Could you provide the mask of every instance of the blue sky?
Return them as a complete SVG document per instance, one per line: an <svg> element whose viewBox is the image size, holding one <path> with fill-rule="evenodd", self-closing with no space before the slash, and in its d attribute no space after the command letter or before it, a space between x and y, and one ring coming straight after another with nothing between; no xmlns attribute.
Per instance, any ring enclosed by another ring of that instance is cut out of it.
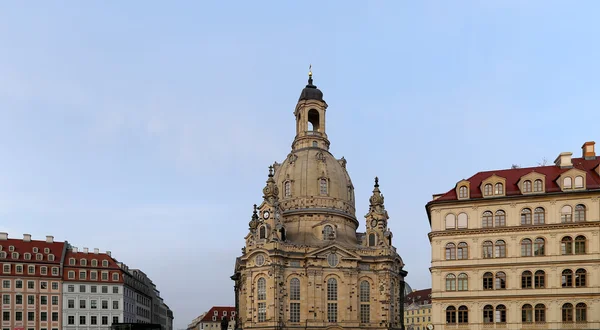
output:
<svg viewBox="0 0 600 330"><path fill-rule="evenodd" d="M328 101L328 133L333 154L348 159L348 169L356 187L357 215L363 228L374 176L379 175L397 247L409 272L407 280L413 288L430 288L428 222L424 207L434 193L444 192L479 170L536 165L544 159L550 162L563 150L579 155L582 142L598 139L600 58L598 2L522 1L399 1L259 2L57 1L31 3L4 2L0 3L0 228L16 238L27 232L40 239L49 233L76 246L111 250L118 260L147 271L176 315L175 326L181 328L212 305L234 304L231 276L235 257L239 255L254 202L259 203L269 164L285 159L294 136L293 108L306 81L307 66L312 62L315 81Z"/></svg>

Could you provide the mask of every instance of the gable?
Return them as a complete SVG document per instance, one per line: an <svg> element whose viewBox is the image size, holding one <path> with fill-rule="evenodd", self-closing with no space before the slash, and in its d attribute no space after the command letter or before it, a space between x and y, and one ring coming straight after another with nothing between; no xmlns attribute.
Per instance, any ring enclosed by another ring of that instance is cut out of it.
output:
<svg viewBox="0 0 600 330"><path fill-rule="evenodd" d="M333 244L326 247L319 249L308 254L306 258L327 258L328 254L334 253L338 254L342 259L349 260L361 260L362 258L358 255L354 253L349 251L337 244Z"/></svg>

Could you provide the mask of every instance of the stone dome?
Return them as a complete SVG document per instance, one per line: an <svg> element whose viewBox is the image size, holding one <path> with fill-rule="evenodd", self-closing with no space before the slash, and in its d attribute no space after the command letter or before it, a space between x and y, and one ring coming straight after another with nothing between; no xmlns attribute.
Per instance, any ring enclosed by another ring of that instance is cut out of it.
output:
<svg viewBox="0 0 600 330"><path fill-rule="evenodd" d="M346 160L342 158L338 160L328 151L317 147L309 147L292 151L282 164L275 164L275 172L274 177L279 189L279 200L284 211L298 210L305 209L313 212L319 209L329 209L329 211L355 220L355 211L354 188L346 168Z"/></svg>
<svg viewBox="0 0 600 330"><path fill-rule="evenodd" d="M318 86L313 85L312 72L309 78L308 83L302 91L300 97L299 96L299 101L306 100L314 100L323 101L323 94L321 90L316 87Z"/></svg>

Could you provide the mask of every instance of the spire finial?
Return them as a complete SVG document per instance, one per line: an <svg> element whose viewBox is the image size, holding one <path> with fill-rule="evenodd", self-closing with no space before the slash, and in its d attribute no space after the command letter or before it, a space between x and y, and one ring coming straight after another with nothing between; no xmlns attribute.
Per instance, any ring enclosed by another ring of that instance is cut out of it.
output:
<svg viewBox="0 0 600 330"><path fill-rule="evenodd" d="M313 84L312 73L312 64L310 64L309 67L309 71L308 76L309 74L308 84L311 85Z"/></svg>
<svg viewBox="0 0 600 330"><path fill-rule="evenodd" d="M378 177L375 177L375 185L373 186L378 187L379 187L379 182L378 184L379 180Z"/></svg>
<svg viewBox="0 0 600 330"><path fill-rule="evenodd" d="M273 166L271 166L273 165L269 166L269 175L267 176L272 177L273 177Z"/></svg>

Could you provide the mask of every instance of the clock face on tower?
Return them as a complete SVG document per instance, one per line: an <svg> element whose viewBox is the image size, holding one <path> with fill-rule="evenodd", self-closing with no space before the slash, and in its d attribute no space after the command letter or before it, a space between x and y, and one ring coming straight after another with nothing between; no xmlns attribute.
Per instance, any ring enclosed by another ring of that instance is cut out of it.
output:
<svg viewBox="0 0 600 330"><path fill-rule="evenodd" d="M377 220L373 219L372 221L371 219L371 227L376 227L377 223Z"/></svg>
<svg viewBox="0 0 600 330"><path fill-rule="evenodd" d="M266 221L270 216L270 212L267 210L266 209L263 213L263 217Z"/></svg>
<svg viewBox="0 0 600 330"><path fill-rule="evenodd" d="M427 325L427 329L429 330L433 330L434 328L433 323L432 325L431 323Z"/></svg>

